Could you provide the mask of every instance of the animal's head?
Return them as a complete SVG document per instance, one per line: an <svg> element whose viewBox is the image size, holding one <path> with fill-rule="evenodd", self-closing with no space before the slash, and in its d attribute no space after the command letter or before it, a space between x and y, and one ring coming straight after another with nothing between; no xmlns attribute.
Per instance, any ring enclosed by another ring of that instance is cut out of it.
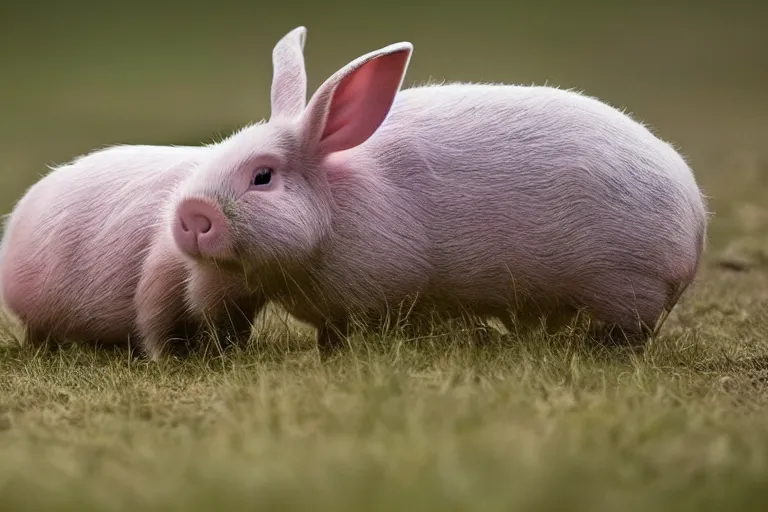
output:
<svg viewBox="0 0 768 512"><path fill-rule="evenodd" d="M319 87L307 104L306 97L306 76L303 54L306 28L299 27L286 34L274 47L272 55L274 70L271 92L271 116L269 121L247 127L214 147L207 158L182 186L173 218L173 234L179 248L192 258L257 266L305 261L330 232L333 218L333 193L326 160L330 155L359 146L373 135L387 116L402 82L412 51L411 43L393 44L357 58L335 73Z"/></svg>

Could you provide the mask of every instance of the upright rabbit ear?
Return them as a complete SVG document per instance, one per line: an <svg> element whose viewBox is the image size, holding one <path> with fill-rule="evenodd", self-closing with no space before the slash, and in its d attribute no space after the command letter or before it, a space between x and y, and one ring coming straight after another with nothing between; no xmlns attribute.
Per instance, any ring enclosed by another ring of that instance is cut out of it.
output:
<svg viewBox="0 0 768 512"><path fill-rule="evenodd" d="M300 26L287 33L275 46L272 53L273 67L273 77L271 89L271 118L281 117L292 118L298 117L304 109L306 104L307 82L303 52L307 30L304 26Z"/></svg>
<svg viewBox="0 0 768 512"><path fill-rule="evenodd" d="M314 94L304 114L303 124L304 134L311 149L323 154L346 150L362 144L376 131L386 118L403 81L413 49L409 42L393 44L359 57L332 75Z"/></svg>

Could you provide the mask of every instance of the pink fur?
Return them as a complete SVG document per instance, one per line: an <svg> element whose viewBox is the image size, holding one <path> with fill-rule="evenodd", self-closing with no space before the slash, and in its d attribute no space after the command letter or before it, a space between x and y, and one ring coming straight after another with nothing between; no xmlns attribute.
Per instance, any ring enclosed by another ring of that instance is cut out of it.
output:
<svg viewBox="0 0 768 512"><path fill-rule="evenodd" d="M167 226L167 202L171 193L211 149L202 147L117 146L91 153L54 170L30 188L7 219L0 254L0 290L4 307L21 320L26 329L28 343L39 344L47 340L121 343L136 335L148 353L156 357L169 336L180 334L179 328L192 320L187 303L186 288L195 289L196 313L209 312L212 300L219 305L226 296L237 296L236 286L225 278L211 279L214 269L188 269L186 260L176 248ZM195 282L208 278L208 289L201 291Z"/></svg>
<svg viewBox="0 0 768 512"><path fill-rule="evenodd" d="M302 52L306 30L301 26L285 36L274 49L273 108L271 121L249 126L211 150L181 186L173 202L179 210L193 200L217 210L216 233L227 233L227 251L187 251L201 269L216 265L241 266L251 292L277 301L296 317L317 327L320 344L334 343L333 328L342 330L356 313L381 318L400 302L418 297L416 309L435 310L450 317L466 312L481 316L536 318L541 314L569 316L582 307L602 321L631 333L644 332L673 306L696 273L704 246L707 217L702 196L689 166L673 148L630 117L597 100L575 92L546 87L455 83L399 90L413 50L409 42L391 45L356 59L329 78L304 107L306 87ZM271 168L269 183L256 178Z"/></svg>

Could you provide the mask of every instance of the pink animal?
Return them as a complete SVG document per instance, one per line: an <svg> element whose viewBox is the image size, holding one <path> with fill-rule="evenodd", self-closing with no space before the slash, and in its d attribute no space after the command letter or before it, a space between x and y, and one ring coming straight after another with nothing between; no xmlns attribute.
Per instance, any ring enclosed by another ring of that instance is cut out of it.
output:
<svg viewBox="0 0 768 512"><path fill-rule="evenodd" d="M244 129L210 150L179 188L173 232L178 247L202 267L242 267L250 291L274 300L298 319L316 326L320 348L337 346L357 314L377 322L406 299L414 305L411 313L434 311L449 318L466 312L481 317L536 319L541 315L568 318L580 309L630 335L648 333L694 278L704 246L707 215L700 190L688 165L675 150L625 114L593 98L556 88L454 83L399 90L412 53L410 43L393 44L355 59L325 81L306 104L306 77L302 53L306 29L300 26L283 37L273 50L272 112L270 120Z"/></svg>
<svg viewBox="0 0 768 512"><path fill-rule="evenodd" d="M201 314L218 315L225 309L232 317L233 334L248 335L253 312L261 306L254 303L253 294L237 295L243 285L212 269L189 271L186 260L175 246L167 218L169 197L173 190L211 150L205 147L117 146L91 153L54 170L30 188L7 219L0 251L0 293L5 309L20 320L26 331L26 342L36 346L48 341L77 341L111 343L125 343L134 335L150 356L157 357L168 339L184 335L188 327L200 327ZM194 313L187 308L187 288L196 299Z"/></svg>

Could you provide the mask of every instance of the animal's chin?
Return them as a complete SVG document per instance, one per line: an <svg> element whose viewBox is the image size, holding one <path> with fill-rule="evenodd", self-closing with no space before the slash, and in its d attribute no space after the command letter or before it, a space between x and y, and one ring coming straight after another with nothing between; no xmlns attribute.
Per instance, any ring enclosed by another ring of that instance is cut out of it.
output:
<svg viewBox="0 0 768 512"><path fill-rule="evenodd" d="M206 255L199 255L194 258L195 262L205 266L237 273L244 273L244 266L242 262L235 258L214 257Z"/></svg>
<svg viewBox="0 0 768 512"><path fill-rule="evenodd" d="M192 257L195 263L208 267L244 275L260 275L272 273L281 273L287 267L291 267L291 260L283 255L277 255L257 250L250 250L248 251L235 251L231 252L226 255L217 255L200 253Z"/></svg>

